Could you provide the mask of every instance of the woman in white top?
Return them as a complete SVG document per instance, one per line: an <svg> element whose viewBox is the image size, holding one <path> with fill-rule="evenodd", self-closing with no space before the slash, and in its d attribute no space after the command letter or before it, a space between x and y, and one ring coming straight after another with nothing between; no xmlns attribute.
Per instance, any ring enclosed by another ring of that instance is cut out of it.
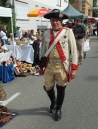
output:
<svg viewBox="0 0 98 129"><path fill-rule="evenodd" d="M3 47L4 44L8 44L8 40L6 28L6 26L5 24L2 28L1 33L0 31L1 43Z"/></svg>
<svg viewBox="0 0 98 129"><path fill-rule="evenodd" d="M32 28L30 32L29 38L34 41L35 40L37 40L37 38L34 34L34 30Z"/></svg>

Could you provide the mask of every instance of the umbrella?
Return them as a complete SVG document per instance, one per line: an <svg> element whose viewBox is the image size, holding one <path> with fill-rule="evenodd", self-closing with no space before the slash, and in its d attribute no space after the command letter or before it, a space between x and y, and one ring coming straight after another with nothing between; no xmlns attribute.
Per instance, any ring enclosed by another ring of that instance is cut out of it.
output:
<svg viewBox="0 0 98 129"><path fill-rule="evenodd" d="M89 20L94 23L95 21L96 23L96 18L89 16L88 15L88 20Z"/></svg>
<svg viewBox="0 0 98 129"><path fill-rule="evenodd" d="M40 8L33 10L26 15L29 17L39 17L37 16L41 17L41 27L42 25L42 19L43 15L51 11L50 9L43 8Z"/></svg>
<svg viewBox="0 0 98 129"><path fill-rule="evenodd" d="M44 8L40 8L38 9L33 10L26 15L29 17L37 17L37 16L41 17L46 13L50 12L52 10Z"/></svg>

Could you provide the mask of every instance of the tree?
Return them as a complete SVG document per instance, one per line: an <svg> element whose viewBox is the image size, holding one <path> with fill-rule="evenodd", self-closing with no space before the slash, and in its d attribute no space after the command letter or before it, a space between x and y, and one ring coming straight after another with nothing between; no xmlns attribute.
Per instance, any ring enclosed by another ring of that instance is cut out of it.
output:
<svg viewBox="0 0 98 129"><path fill-rule="evenodd" d="M98 17L98 11L94 10L93 11L93 17ZM97 2L97 0L93 0L93 7L98 7Z"/></svg>
<svg viewBox="0 0 98 129"><path fill-rule="evenodd" d="M0 17L0 30L4 24L5 25L7 26L8 37L10 37L10 33L12 33L11 25L11 21L10 17ZM13 8L13 6L7 1L9 0L0 0L0 6L10 8L14 9ZM13 27L14 33L15 33L17 29L16 25L15 14L13 10L12 14L13 22Z"/></svg>
<svg viewBox="0 0 98 129"><path fill-rule="evenodd" d="M69 3L72 3L76 1L77 0L69 0Z"/></svg>

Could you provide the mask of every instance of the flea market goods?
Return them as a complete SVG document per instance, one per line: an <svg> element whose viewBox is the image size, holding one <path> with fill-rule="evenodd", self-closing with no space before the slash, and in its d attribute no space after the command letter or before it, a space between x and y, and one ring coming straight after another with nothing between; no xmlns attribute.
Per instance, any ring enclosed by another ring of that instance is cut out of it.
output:
<svg viewBox="0 0 98 129"><path fill-rule="evenodd" d="M6 99L6 92L2 89L4 88L0 88L0 101L2 101Z"/></svg>

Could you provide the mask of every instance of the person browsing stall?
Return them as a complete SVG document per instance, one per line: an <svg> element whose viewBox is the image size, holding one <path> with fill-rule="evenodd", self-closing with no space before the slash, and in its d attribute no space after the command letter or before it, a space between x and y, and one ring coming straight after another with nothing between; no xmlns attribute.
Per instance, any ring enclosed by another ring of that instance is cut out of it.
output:
<svg viewBox="0 0 98 129"><path fill-rule="evenodd" d="M6 44L8 44L8 40L7 33L6 26L5 24L2 28L1 32L0 33L1 42L2 46Z"/></svg>

